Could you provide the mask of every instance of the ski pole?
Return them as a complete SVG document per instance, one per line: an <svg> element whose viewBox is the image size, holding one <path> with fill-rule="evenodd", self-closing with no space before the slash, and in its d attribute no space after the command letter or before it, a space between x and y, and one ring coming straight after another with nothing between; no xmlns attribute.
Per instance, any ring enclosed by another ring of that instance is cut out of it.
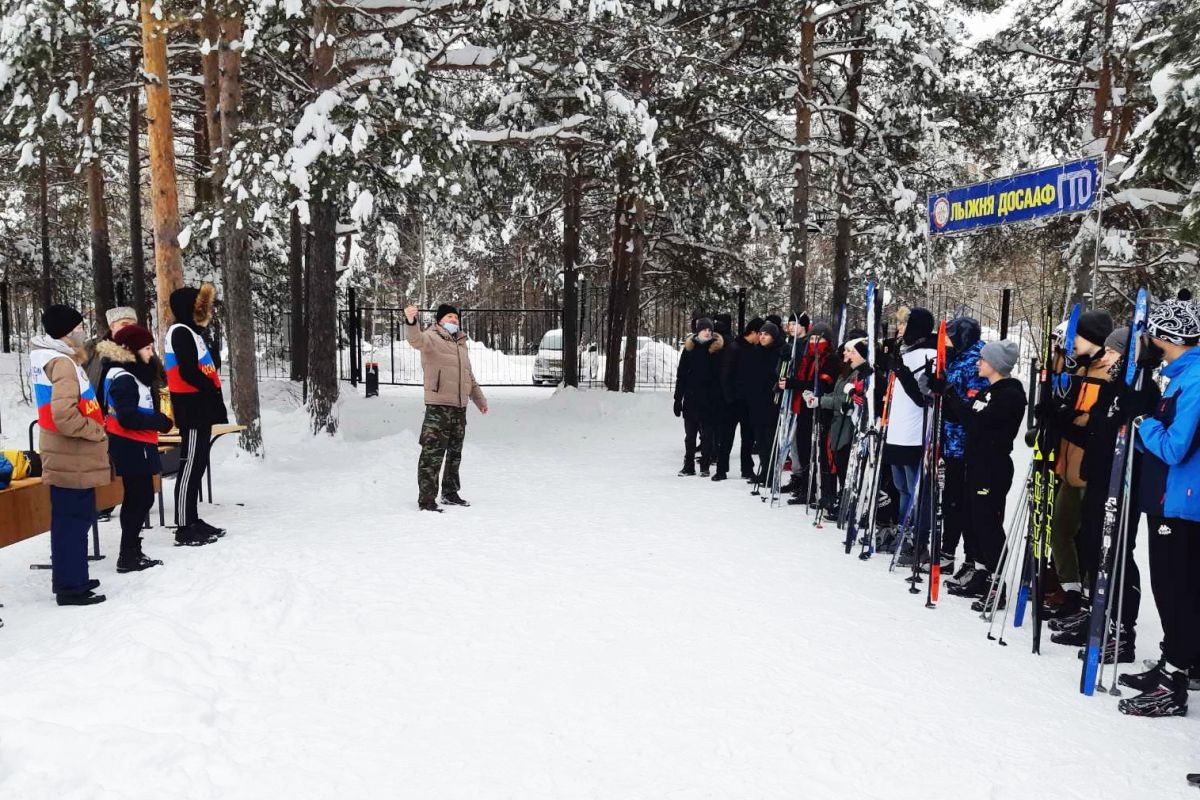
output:
<svg viewBox="0 0 1200 800"><path fill-rule="evenodd" d="M1000 646L1008 646L1004 638L1010 609L1014 603L1007 600L1012 591L1013 582L1017 580L1020 560L1014 556L1018 548L1014 547L1010 553L1003 576L1004 580L999 588L996 603L998 604L1001 599L1005 599L1004 615L1001 620L999 637L998 642ZM1019 539L1014 544L1021 543Z"/></svg>
<svg viewBox="0 0 1200 800"><path fill-rule="evenodd" d="M1012 551L1020 537L1020 528L1014 525L1010 527L1008 534L1003 545L998 564L1006 564L1011 557ZM990 619L987 608L988 602L993 596L996 583L1000 571L999 567L990 577L988 591L984 599L984 606L979 618L986 620ZM1014 523L1020 519L1020 503L1014 511L1012 520Z"/></svg>

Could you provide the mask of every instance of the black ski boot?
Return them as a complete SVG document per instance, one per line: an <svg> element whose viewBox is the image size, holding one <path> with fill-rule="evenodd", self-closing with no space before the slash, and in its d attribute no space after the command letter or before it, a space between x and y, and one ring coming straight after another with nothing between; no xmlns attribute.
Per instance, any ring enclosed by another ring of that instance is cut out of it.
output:
<svg viewBox="0 0 1200 800"><path fill-rule="evenodd" d="M1186 716L1187 712L1188 694L1188 675L1183 671L1168 672L1164 669L1159 670L1158 682L1138 696L1120 701L1117 708L1121 713L1132 716L1153 717Z"/></svg>
<svg viewBox="0 0 1200 800"><path fill-rule="evenodd" d="M687 460L684 464L683 468L678 472L678 476L693 476L696 474L694 462Z"/></svg>
<svg viewBox="0 0 1200 800"><path fill-rule="evenodd" d="M966 582L952 584L946 588L948 593L959 597L980 598L987 592L991 582L991 577L986 570L974 570Z"/></svg>
<svg viewBox="0 0 1200 800"><path fill-rule="evenodd" d="M929 563L929 554L925 551L918 557L913 551L909 550L901 554L897 560L897 566L903 568L911 568L916 564L924 565Z"/></svg>
<svg viewBox="0 0 1200 800"><path fill-rule="evenodd" d="M1160 684L1167 674L1165 661L1161 660L1142 673L1123 674L1119 676L1118 681L1121 685L1131 688L1139 692L1145 692Z"/></svg>
<svg viewBox="0 0 1200 800"><path fill-rule="evenodd" d="M420 500L418 506L421 511L426 511L439 513L443 513L443 509L439 507L435 500Z"/></svg>
<svg viewBox="0 0 1200 800"><path fill-rule="evenodd" d="M950 586L962 584L969 580L976 570L972 562L967 561L953 574L949 575L947 570L943 569L943 573L948 575L943 582L948 592Z"/></svg>
<svg viewBox="0 0 1200 800"><path fill-rule="evenodd" d="M87 591L63 592L56 593L56 601L59 606L84 606L93 605L105 602L107 596L100 594L96 594L92 591L88 590Z"/></svg>
<svg viewBox="0 0 1200 800"><path fill-rule="evenodd" d="M193 524L213 538L223 538L226 534L226 530L212 525L201 519L199 517Z"/></svg>
<svg viewBox="0 0 1200 800"><path fill-rule="evenodd" d="M1090 613L1087 609L1082 609L1070 616L1051 619L1046 624L1051 631L1067 631L1082 626L1086 628L1089 621Z"/></svg>
<svg viewBox="0 0 1200 800"><path fill-rule="evenodd" d="M1133 663L1135 659L1135 636L1130 633L1122 632L1119 653L1118 652L1115 638L1116 632L1111 626L1101 659L1101 664L1110 665L1117 663ZM1087 648L1081 646L1077 654L1079 660L1085 660L1087 655Z"/></svg>
<svg viewBox="0 0 1200 800"><path fill-rule="evenodd" d="M213 543L217 541L217 537L209 533L204 529L194 523L190 525L177 528L175 536L175 546L201 546Z"/></svg>
<svg viewBox="0 0 1200 800"><path fill-rule="evenodd" d="M1067 646L1082 647L1087 644L1090 625L1084 624L1056 632L1051 635L1051 641L1056 644Z"/></svg>
<svg viewBox="0 0 1200 800"><path fill-rule="evenodd" d="M465 507L470 507L471 504L460 496L455 492L444 493L442 497L442 505Z"/></svg>
<svg viewBox="0 0 1200 800"><path fill-rule="evenodd" d="M780 492L783 493L801 495L806 482L798 475L792 475L787 483L780 487Z"/></svg>
<svg viewBox="0 0 1200 800"><path fill-rule="evenodd" d="M1004 610L1007 606L1007 593L1004 586L1000 585L992 592L981 596L972 603L971 607L972 611L979 613L983 613L994 610Z"/></svg>
<svg viewBox="0 0 1200 800"><path fill-rule="evenodd" d="M161 560L151 559L144 554L141 547L142 541L139 536L137 548L135 552L120 555L117 562L116 569L117 573L125 573L139 571L164 564Z"/></svg>
<svg viewBox="0 0 1200 800"><path fill-rule="evenodd" d="M1075 590L1066 590L1064 594L1063 603L1056 605L1044 604L1042 608L1042 618L1048 620L1070 617L1080 612L1084 607L1082 594Z"/></svg>
<svg viewBox="0 0 1200 800"><path fill-rule="evenodd" d="M1187 775L1187 780L1190 785L1200 787L1200 773L1193 773Z"/></svg>
<svg viewBox="0 0 1200 800"><path fill-rule="evenodd" d="M712 476L711 480L714 482L719 482L727 480L727 473L718 471Z"/></svg>

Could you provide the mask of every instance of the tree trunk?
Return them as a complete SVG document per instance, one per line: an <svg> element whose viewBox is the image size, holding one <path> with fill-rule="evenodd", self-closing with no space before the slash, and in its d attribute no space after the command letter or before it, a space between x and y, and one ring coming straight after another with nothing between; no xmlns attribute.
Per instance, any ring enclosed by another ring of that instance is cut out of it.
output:
<svg viewBox="0 0 1200 800"><path fill-rule="evenodd" d="M308 263L307 276L309 283L306 319L308 330L308 408L312 433L336 434L338 426L336 407L339 390L337 379L336 235L337 209L333 198L324 195L310 199L310 225L312 232L312 257ZM313 87L319 93L331 87L336 79L334 68L334 46L337 24L337 13L328 0L317 0L314 7L314 31L317 43L314 49Z"/></svg>
<svg viewBox="0 0 1200 800"><path fill-rule="evenodd" d="M49 181L46 149L47 145L43 142L40 153L39 176L40 241L41 261L40 299L43 308L50 306L53 302L54 296L50 248L48 186Z"/></svg>
<svg viewBox="0 0 1200 800"><path fill-rule="evenodd" d="M106 312L115 305L113 269L109 237L108 217L105 201L105 183L98 141L94 137L93 125L95 118L96 97L91 36L88 31L80 41L80 62L81 84L83 88L81 121L83 133L83 152L89 223L90 254L93 277L95 333L102 335L108 331Z"/></svg>
<svg viewBox="0 0 1200 800"><path fill-rule="evenodd" d="M299 211L294 206L290 214L289 268L290 316L290 376L292 381L304 381L307 363L306 352L306 331L304 321L305 306L304 288L305 284L304 275L305 232L299 218Z"/></svg>
<svg viewBox="0 0 1200 800"><path fill-rule="evenodd" d="M245 217L228 187L216 184L224 211L223 237L225 254L225 301L232 380L232 406L238 422L246 427L239 439L239 446L247 453L260 457L264 454L258 382L253 290L250 271L249 242ZM240 82L241 66L241 47L225 46L220 51L220 99L222 175L229 175L228 162L240 125L242 99ZM230 45L240 42L243 25L240 8L232 8L231 15L222 21L222 40Z"/></svg>
<svg viewBox="0 0 1200 800"><path fill-rule="evenodd" d="M848 301L853 241L853 224L851 188L851 170L854 162L852 154L839 158L835 179L838 206L836 228L831 313L837 312ZM865 54L860 47L850 55L846 77L846 107L851 114L839 114L840 145L843 152L853 153L857 143L857 119L854 115L858 111ZM866 12L863 8L854 12L850 23L852 40L858 40L864 29Z"/></svg>
<svg viewBox="0 0 1200 800"><path fill-rule="evenodd" d="M167 68L166 27L152 10L158 5L150 0L141 0L141 14L144 70L149 78L146 84L152 204L154 230L159 338L164 338L172 317L169 307L169 297L174 290L183 286L182 256L178 238L179 228L178 195L172 124L171 103Z"/></svg>
<svg viewBox="0 0 1200 800"><path fill-rule="evenodd" d="M337 212L332 202L323 199L310 202L310 225L312 233L312 258L307 269L310 302L307 314L309 361L307 371L309 386L308 406L313 434L326 433L331 435L337 432L336 402L338 398L336 354L338 335L336 315L336 230Z"/></svg>
<svg viewBox="0 0 1200 800"><path fill-rule="evenodd" d="M147 303L141 210L140 139L141 116L140 111L140 81L136 80L140 73L140 56L135 49L130 49L131 72L134 78L131 83L129 105L129 119L127 149L128 200L133 300L139 324L147 327L149 318Z"/></svg>
<svg viewBox="0 0 1200 800"><path fill-rule="evenodd" d="M614 218L613 239L613 256L607 305L608 328L605 338L605 350L606 358L604 383L609 392L620 390L621 354L621 344L625 335L625 322L629 256L630 232L632 226L631 211L627 187L629 168L623 159L618 169L618 188Z"/></svg>
<svg viewBox="0 0 1200 800"><path fill-rule="evenodd" d="M809 151L811 140L815 26L812 18L813 7L805 2L801 27L801 38L799 68L799 82L796 95L796 116L793 201L792 218L792 232L789 251L790 269L790 300L792 311L805 311L807 271L809 253L808 230L809 204L809 188L811 177L811 155Z"/></svg>
<svg viewBox="0 0 1200 800"><path fill-rule="evenodd" d="M564 205L563 228L563 274L564 280L562 329L563 359L562 359L564 382L566 386L578 386L579 381L578 366L579 342L578 315L578 294L577 290L582 188L582 178L578 169L578 147L568 145L564 153Z"/></svg>
<svg viewBox="0 0 1200 800"><path fill-rule="evenodd" d="M640 315L640 294L642 267L644 250L645 200L640 195L632 200L634 210L632 229L629 235L633 250L628 256L625 323L625 348L621 391L626 392L635 392L637 376L638 342Z"/></svg>

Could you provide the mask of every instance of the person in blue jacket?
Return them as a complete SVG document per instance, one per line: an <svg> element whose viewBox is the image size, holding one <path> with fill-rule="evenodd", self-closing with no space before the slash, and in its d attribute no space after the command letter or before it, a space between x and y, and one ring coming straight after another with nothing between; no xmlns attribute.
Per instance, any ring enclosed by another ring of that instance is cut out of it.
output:
<svg viewBox="0 0 1200 800"><path fill-rule="evenodd" d="M117 573L139 571L160 565L162 561L147 557L142 550L141 530L154 501L153 477L162 471L157 438L172 429L174 422L159 410L158 387L161 368L154 351L154 336L144 327L134 324L123 328L113 335L112 341L102 341L97 346L97 353L103 358L100 375L110 458L124 485L120 516L122 534L117 566Z"/></svg>
<svg viewBox="0 0 1200 800"><path fill-rule="evenodd" d="M949 584L965 583L970 579L976 561L982 561L975 545L974 529L966 524L965 444L966 432L952 405L946 404L943 408L942 454L944 461L945 484L942 496L943 518L941 549L943 574L952 574L957 547L961 538L964 549L964 560L960 569L945 581ZM990 383L979 374L978 364L983 347L980 322L969 317L959 317L948 321L946 331L952 351L948 356L945 374L945 388L951 389L961 398L970 401Z"/></svg>
<svg viewBox="0 0 1200 800"><path fill-rule="evenodd" d="M1146 672L1121 676L1120 682L1142 693L1119 703L1119 710L1128 715L1155 717L1186 715L1190 669L1200 667L1200 347L1200 311L1190 300L1190 294L1181 291L1180 298L1154 305L1147 320L1147 332L1153 345L1162 350L1164 365L1160 374L1169 382L1153 413L1143 418L1137 431L1137 445L1144 453L1138 501L1148 520L1149 555L1152 587L1163 628L1162 657L1156 666Z"/></svg>

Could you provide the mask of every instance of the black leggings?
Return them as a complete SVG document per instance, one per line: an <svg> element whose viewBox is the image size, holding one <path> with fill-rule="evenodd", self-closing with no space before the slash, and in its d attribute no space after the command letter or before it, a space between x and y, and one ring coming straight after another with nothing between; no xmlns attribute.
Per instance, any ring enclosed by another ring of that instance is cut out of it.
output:
<svg viewBox="0 0 1200 800"><path fill-rule="evenodd" d="M193 428L181 428L181 455L175 490L175 522L177 526L182 527L192 524L198 519L197 505L204 475L208 468L211 443L211 426Z"/></svg>
<svg viewBox="0 0 1200 800"><path fill-rule="evenodd" d="M123 475L122 479L123 485L123 499L120 510L121 538L119 558L124 559L141 555L141 532L147 516L154 503L153 475Z"/></svg>

